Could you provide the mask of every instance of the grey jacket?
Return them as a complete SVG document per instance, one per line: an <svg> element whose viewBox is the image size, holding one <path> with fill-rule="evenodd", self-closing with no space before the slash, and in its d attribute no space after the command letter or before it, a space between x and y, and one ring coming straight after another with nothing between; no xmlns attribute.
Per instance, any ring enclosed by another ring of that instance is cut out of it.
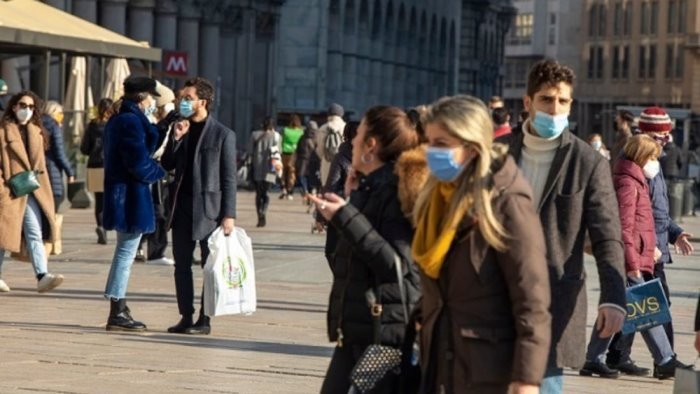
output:
<svg viewBox="0 0 700 394"><path fill-rule="evenodd" d="M161 165L168 171L175 170L175 178L172 196L172 207L168 217L168 224L167 229L171 227L174 215L177 211L177 203L180 186L187 166L193 165L193 240L201 240L207 237L220 223L223 217L236 217L237 170L236 165L236 136L234 132L220 123L210 115L207 120L197 146L193 147L188 145L188 135L176 142L172 133L161 160ZM193 163L187 163L187 149L196 149Z"/></svg>
<svg viewBox="0 0 700 394"><path fill-rule="evenodd" d="M267 131L259 130L253 132L249 140L248 151L252 157L253 179L256 182L260 182L264 181L271 168L271 159L270 150L274 145L281 149L281 136L275 131L271 130Z"/></svg>
<svg viewBox="0 0 700 394"><path fill-rule="evenodd" d="M566 129L550 170L538 211L545 235L551 287L552 341L549 358L549 366L578 368L585 362L587 302L583 253L585 234L589 233L600 279L601 294L599 304L610 304L625 311L625 287L624 258L621 228L616 197L608 162L605 158ZM510 147L510 153L519 164L523 143L523 134L515 136Z"/></svg>

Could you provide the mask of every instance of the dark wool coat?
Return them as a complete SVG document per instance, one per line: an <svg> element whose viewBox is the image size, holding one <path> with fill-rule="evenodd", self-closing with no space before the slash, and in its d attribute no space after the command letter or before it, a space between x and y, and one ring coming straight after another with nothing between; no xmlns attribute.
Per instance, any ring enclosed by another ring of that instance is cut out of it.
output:
<svg viewBox="0 0 700 394"><path fill-rule="evenodd" d="M590 237L599 275L601 293L599 303L618 307L625 312L625 281L623 248L618 208L608 160L566 129L561 137L561 145L557 150L546 182L540 204L537 209L545 235L551 287L552 341L549 366L580 368L585 360L586 341L587 303L583 252L586 231ZM524 133L515 136L510 147L510 153L519 164L523 145Z"/></svg>
<svg viewBox="0 0 700 394"><path fill-rule="evenodd" d="M42 118L44 128L49 136L49 146L45 153L47 168L54 196L64 195L64 187L63 172L69 177L76 175L65 153L63 137L62 131L57 122L50 115L43 115Z"/></svg>
<svg viewBox="0 0 700 394"><path fill-rule="evenodd" d="M193 212L193 240L203 240L219 225L224 217L236 218L237 169L236 164L236 134L209 115L206 120L202 133L196 146L190 146L188 138L189 134L184 136L180 141L175 141L173 132L161 160L163 167L168 171L175 170L175 179L172 185L171 198L173 202L168 221L168 229L172 226L173 218L177 211L178 196L181 192L180 188L187 166L193 166L192 180ZM189 149L196 149L194 157L194 163L187 163Z"/></svg>
<svg viewBox="0 0 700 394"><path fill-rule="evenodd" d="M495 193L493 202L494 214L510 236L506 241L507 251L499 252L489 246L472 218L465 218L451 246L437 280L421 274L421 287L422 291L421 366L424 376L423 393L439 392L439 387L443 385L448 393L479 393L479 386L488 385L493 391L506 393L510 382L540 383L544 375L548 359L551 333L550 290L543 232L533 205L531 188L509 156L504 162L495 163L493 181Z"/></svg>
<svg viewBox="0 0 700 394"><path fill-rule="evenodd" d="M627 272L638 270L649 273L654 273L654 253L656 242L651 202L649 195L649 189L642 168L630 160L622 159L617 161L614 171L614 184L617 196L622 228L622 236L624 244L625 268Z"/></svg>
<svg viewBox="0 0 700 394"><path fill-rule="evenodd" d="M319 159L316 153L315 131L309 131L308 127L298 144L296 154L296 171L298 176L311 176L313 175L312 171L318 168Z"/></svg>
<svg viewBox="0 0 700 394"><path fill-rule="evenodd" d="M104 228L126 233L152 233L155 229L155 214L149 185L164 177L165 172L151 156L163 138L133 101L124 100L118 114L112 117L106 125L104 135L104 209L103 214Z"/></svg>
<svg viewBox="0 0 700 394"><path fill-rule="evenodd" d="M397 177L393 173L393 164L388 164L361 179L360 187L351 194L350 202L339 210L331 220L331 224L337 229L339 236L335 253L331 262L333 281L327 318L329 341L337 341L342 330L344 345L368 345L373 343L373 325L366 295L368 289L378 288L378 302L383 305L382 324L380 339L382 344L398 346L402 343L405 331L404 319L395 267L396 255L401 260L409 314L420 295L418 270L411 257L412 227L401 211L397 195Z"/></svg>

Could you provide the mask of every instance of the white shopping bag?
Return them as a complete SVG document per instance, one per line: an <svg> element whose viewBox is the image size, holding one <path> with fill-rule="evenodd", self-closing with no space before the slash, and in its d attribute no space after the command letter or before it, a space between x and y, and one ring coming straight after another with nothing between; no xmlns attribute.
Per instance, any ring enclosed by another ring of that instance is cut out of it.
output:
<svg viewBox="0 0 700 394"><path fill-rule="evenodd" d="M209 316L215 316L235 314L252 314L256 309L255 274L251 240L243 229L235 227L234 233L228 237L224 235L223 229L219 227L209 237L208 244L210 252L204 268L204 315Z"/></svg>

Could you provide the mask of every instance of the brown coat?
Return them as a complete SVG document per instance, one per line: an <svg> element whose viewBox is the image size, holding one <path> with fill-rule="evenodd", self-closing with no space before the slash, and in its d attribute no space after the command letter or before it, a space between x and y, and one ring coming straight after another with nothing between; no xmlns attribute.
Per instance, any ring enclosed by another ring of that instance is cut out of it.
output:
<svg viewBox="0 0 700 394"><path fill-rule="evenodd" d="M30 123L27 128L29 149L25 149L18 125L14 123L1 123L0 129L0 248L15 252L20 252L23 215L27 206L27 196L17 198L12 195L8 182L15 174L30 170L37 170L42 171L39 175L40 188L32 192L43 212L43 229L46 240L55 241L54 236L57 232L55 226L55 211L52 191L46 165L44 153L44 142L39 126Z"/></svg>
<svg viewBox="0 0 700 394"><path fill-rule="evenodd" d="M545 241L532 201L530 188L511 158L507 158L494 177L494 186L499 192L494 198L494 212L512 238L507 240L508 251L500 253L489 246L471 220L465 220L447 256L438 281L421 274L422 299L421 362L424 377L422 383L424 392L439 392L439 386L444 385L448 393L492 392L505 393L510 382L540 383L545 371L549 352L551 328L550 303L550 291L545 253Z"/></svg>

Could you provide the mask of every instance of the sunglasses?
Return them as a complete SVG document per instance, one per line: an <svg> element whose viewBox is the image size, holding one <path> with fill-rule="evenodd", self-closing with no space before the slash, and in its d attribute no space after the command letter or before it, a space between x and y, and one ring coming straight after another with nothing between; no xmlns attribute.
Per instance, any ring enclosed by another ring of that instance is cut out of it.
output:
<svg viewBox="0 0 700 394"><path fill-rule="evenodd" d="M35 109L35 105L33 104L29 104L22 102L20 102L17 104L20 109L28 109L33 110Z"/></svg>

